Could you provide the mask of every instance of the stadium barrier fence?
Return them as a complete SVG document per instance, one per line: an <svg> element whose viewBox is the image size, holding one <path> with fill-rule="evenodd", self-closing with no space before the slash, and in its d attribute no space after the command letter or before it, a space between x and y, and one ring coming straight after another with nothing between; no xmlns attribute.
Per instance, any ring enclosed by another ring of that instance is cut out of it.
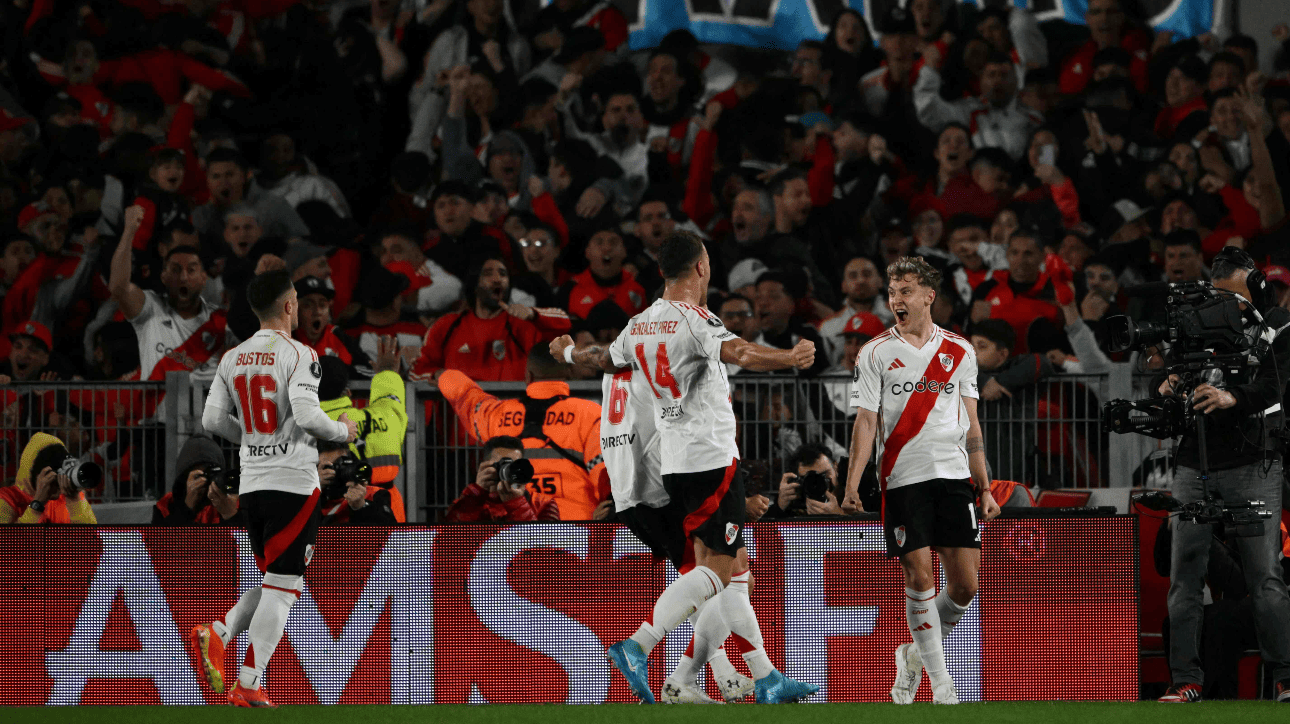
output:
<svg viewBox="0 0 1290 724"><path fill-rule="evenodd" d="M394 528L322 527L304 587L263 681L279 704L632 702L625 681L608 668L603 647L631 635L676 571L652 558L630 532L616 524L406 525ZM221 527L11 526L0 529L0 565L10 572L0 598L15 633L0 642L0 667L11 679L0 693L0 705L224 704L190 660L185 641L192 626L220 618L259 577L245 532ZM1026 510L983 524L980 593L946 643L948 666L962 700L1135 700L1139 694L1137 518L1088 511L1076 516ZM893 675L892 651L908 639L901 568L886 557L878 521L753 523L746 538L757 583L752 596L770 658L786 675L821 686L811 701L887 701ZM656 692L686 647L691 633L685 623L654 651L649 677ZM229 646L227 671L235 672L246 651L245 633ZM1035 601L1061 601L1036 624Z"/></svg>
<svg viewBox="0 0 1290 724"><path fill-rule="evenodd" d="M91 496L97 503L155 499L169 489L179 449L190 436L201 433L201 416L210 382L171 372L164 383L35 382L13 384L0 389L0 410L5 416L0 448L0 468L6 481L14 477L23 445L35 431L46 431L68 440L73 455L92 457L105 465L108 482ZM979 411L993 477L1053 488L1127 487L1143 482L1138 470L1144 458L1162 445L1141 436L1110 435L1099 422L1102 402L1147 395L1147 377L1131 374L1129 364L1117 364L1101 375L1057 375L1002 399L980 403ZM804 442L823 442L844 456L852 428L847 404L851 377L825 375L809 381L790 376L737 374L731 377L732 400L740 421L737 430L750 490L774 491L793 451ZM438 521L475 474L479 444L469 440L451 407L430 384L408 382L405 391L409 420L403 468L396 483L404 497L410 521ZM518 382L482 383L484 390L503 398L521 396L526 386ZM572 381L571 394L600 401L599 381ZM356 405L365 404L367 381L352 382ZM236 466L236 445L219 439L231 466Z"/></svg>

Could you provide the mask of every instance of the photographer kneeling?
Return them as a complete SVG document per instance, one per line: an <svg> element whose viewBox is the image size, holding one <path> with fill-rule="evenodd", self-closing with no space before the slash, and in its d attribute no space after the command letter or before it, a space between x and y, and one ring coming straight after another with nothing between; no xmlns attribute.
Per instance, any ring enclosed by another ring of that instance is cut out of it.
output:
<svg viewBox="0 0 1290 724"><path fill-rule="evenodd" d="M237 495L229 493L226 488L224 455L216 442L206 436L194 436L189 439L180 450L177 460L178 473L169 492L154 504L152 525L243 525Z"/></svg>
<svg viewBox="0 0 1290 724"><path fill-rule="evenodd" d="M322 512L321 525L394 525L398 522L392 508L390 491L372 484L372 470L369 465L352 454L348 443L319 440L317 468L321 486Z"/></svg>
<svg viewBox="0 0 1290 724"><path fill-rule="evenodd" d="M801 446L792 457L795 472L788 472L782 477L777 496L763 517L764 520L776 520L798 515L829 515L840 516L849 515L841 507L837 496L839 479L845 480L846 458L836 464L833 454L828 447L820 443L808 443ZM866 491L877 483L869 469L862 480L862 490Z"/></svg>
<svg viewBox="0 0 1290 724"><path fill-rule="evenodd" d="M0 524L96 524L97 520L85 495L85 489L98 487L102 480L102 468L92 462L81 462L71 456L63 442L52 435L38 432L34 434L22 452L14 486L0 487Z"/></svg>
<svg viewBox="0 0 1290 724"><path fill-rule="evenodd" d="M1290 368L1290 311L1259 301L1267 298L1257 287L1253 297L1246 281L1255 267L1249 257L1229 247L1217 257L1212 269L1214 287L1241 295L1261 308L1271 347L1250 382L1222 387L1204 383L1195 387L1191 404L1204 420L1210 492L1218 496L1225 507L1261 500L1265 509L1280 512L1283 476L1278 431L1285 416L1281 406ZM1170 663L1173 683L1161 702L1199 702L1204 679L1199 648L1204 606L1203 593L1214 524L1176 519L1173 534L1168 608L1171 628ZM1262 535L1236 537L1246 583L1253 599L1256 626L1262 658L1272 670L1278 701L1290 701L1290 598L1278 564L1280 537L1275 518L1262 521ZM1184 505L1202 501L1204 494L1200 469L1200 445L1194 425L1181 439L1172 497ZM1176 395L1181 378L1172 374L1158 389L1161 395ZM1260 329L1245 303L1240 304L1247 334Z"/></svg>
<svg viewBox="0 0 1290 724"><path fill-rule="evenodd" d="M555 501L549 498L540 508L535 508L528 496L528 484L533 478L533 465L524 459L524 444L519 438L511 436L494 436L485 443L482 450L483 459L478 467L475 481L467 486L460 497L452 502L444 519L449 522L490 522L559 521L559 510Z"/></svg>

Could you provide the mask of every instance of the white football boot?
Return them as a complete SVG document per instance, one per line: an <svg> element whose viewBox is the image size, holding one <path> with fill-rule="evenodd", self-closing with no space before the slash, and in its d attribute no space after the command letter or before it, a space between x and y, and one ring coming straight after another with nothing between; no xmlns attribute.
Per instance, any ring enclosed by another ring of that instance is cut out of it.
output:
<svg viewBox="0 0 1290 724"><path fill-rule="evenodd" d="M952 679L947 677L945 681L938 684L933 684L933 704L955 705L959 704L956 690Z"/></svg>
<svg viewBox="0 0 1290 724"><path fill-rule="evenodd" d="M738 703L746 701L753 696L755 687L754 680L736 672L730 676L717 679L718 688L725 702L730 703Z"/></svg>
<svg viewBox="0 0 1290 724"><path fill-rule="evenodd" d="M687 683L670 676L665 682L661 694L662 703L673 704L718 704L722 703L710 698L694 682Z"/></svg>
<svg viewBox="0 0 1290 724"><path fill-rule="evenodd" d="M914 701L923 678L923 667L917 646L913 643L907 643L898 647L895 652L896 678L890 693L893 703L904 705L910 704Z"/></svg>

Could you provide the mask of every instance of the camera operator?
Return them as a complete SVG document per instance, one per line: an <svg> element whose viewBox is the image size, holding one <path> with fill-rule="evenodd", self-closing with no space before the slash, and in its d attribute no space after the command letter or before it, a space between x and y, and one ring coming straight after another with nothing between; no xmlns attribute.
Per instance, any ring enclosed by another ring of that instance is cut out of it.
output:
<svg viewBox="0 0 1290 724"><path fill-rule="evenodd" d="M97 486L101 482L102 470L92 463L79 463L70 455L62 440L48 434L39 432L34 434L22 452L14 484L0 489L0 524L97 524L97 519L85 495L84 488ZM98 479L90 479L96 473Z"/></svg>
<svg viewBox="0 0 1290 724"><path fill-rule="evenodd" d="M1265 295L1252 296L1247 281L1255 265L1245 253L1228 246L1216 259L1212 268L1213 285L1259 304L1272 346L1251 382L1228 386L1202 384L1195 387L1192 405L1204 417L1207 459L1210 470L1208 486L1228 505L1260 500L1273 512L1281 509L1282 472L1277 431L1285 414L1279 410L1290 373L1290 313L1272 304L1260 304ZM1178 520L1173 535L1168 607L1171 624L1170 662L1173 684L1161 701L1176 702L1200 701L1204 678L1199 648L1206 571L1214 525ZM1253 600L1262 658L1272 670L1278 701L1290 701L1290 600L1276 560L1280 549L1279 530L1273 520L1263 522L1263 535L1237 538L1244 575ZM1200 501L1204 496L1200 474L1199 443L1194 429L1183 436L1179 446L1173 495L1182 505ZM1158 388L1161 395L1173 395L1180 379L1173 374ZM1241 304L1247 334L1258 329L1245 303Z"/></svg>
<svg viewBox="0 0 1290 724"><path fill-rule="evenodd" d="M390 491L371 484L372 468L350 453L349 443L319 440L317 468L321 486L322 510L321 525L394 525L398 522L392 509Z"/></svg>
<svg viewBox="0 0 1290 724"><path fill-rule="evenodd" d="M483 459L478 467L475 481L467 486L460 497L452 502L444 519L449 522L489 522L556 521L560 519L556 500L548 499L536 509L529 497L527 487L533 476L532 465L511 467L502 463L524 461L524 444L519 438L511 436L495 436L487 441L482 449Z"/></svg>
<svg viewBox="0 0 1290 724"><path fill-rule="evenodd" d="M206 436L193 436L180 449L176 465L178 472L172 486L172 490L154 504L152 525L242 525L237 495L226 492L223 478L226 470L224 455L216 442Z"/></svg>
<svg viewBox="0 0 1290 724"><path fill-rule="evenodd" d="M786 472L781 480L777 496L763 517L767 520L783 519L797 515L827 515L842 516L847 514L841 508L837 495L839 479L845 480L846 459L836 462L832 451L823 443L807 443L799 448L791 460L796 472ZM862 479L862 491L876 490L877 484L876 478L870 468ZM870 501L866 499L864 504L869 505Z"/></svg>

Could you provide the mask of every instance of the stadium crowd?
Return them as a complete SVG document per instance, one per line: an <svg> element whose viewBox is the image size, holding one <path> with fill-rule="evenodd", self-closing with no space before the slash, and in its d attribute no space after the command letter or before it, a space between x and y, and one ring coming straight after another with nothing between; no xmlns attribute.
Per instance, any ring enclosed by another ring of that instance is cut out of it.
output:
<svg viewBox="0 0 1290 724"><path fill-rule="evenodd" d="M830 472L849 437L846 385L859 345L894 322L885 304L884 268L899 256L922 255L945 275L933 314L938 324L970 336L980 359L982 399L1003 406L1054 372L1094 372L1107 362L1105 317L1151 313L1120 289L1144 281L1204 279L1209 261L1225 244L1246 248L1290 307L1290 29L1184 39L1148 28L1128 0L1090 0L1085 26L1037 20L1023 8L917 0L873 19L843 8L822 41L804 41L792 52L700 46L687 30L673 31L654 48L629 50L626 19L613 4L596 0L555 0L548 5L500 0L13 0L3 4L5 38L0 80L0 402L5 483L50 497L59 486L20 461L34 431L54 433L74 455L96 454L123 475L146 475L156 498L171 486L156 479L161 445L122 430L157 415L159 396L126 390L24 391L21 382L160 380L173 370L209 379L223 351L257 329L244 290L254 274L288 269L302 301L297 339L344 363L355 380L386 371L438 385L462 418L461 430L426 417L442 433L471 441L494 463L526 433L558 438L520 423L467 421L487 403L475 382L524 380L549 421L569 392L550 361L530 353L565 332L581 343L608 341L660 293L656 251L675 228L703 235L715 270L709 308L743 338L786 349L805 337L821 349L805 385L741 389L734 402L742 420L764 422L743 438L772 458ZM462 467L452 519L579 519L608 512L595 434L557 440L554 462L583 468L587 484L521 498L473 461ZM795 484L764 466L752 516L803 509ZM1037 482L1025 463L992 459L998 476ZM171 497L204 507L184 472ZM1273 66L1259 67L1259 44L1278 44ZM810 513L832 512L835 500L806 502ZM209 446L188 453L195 465L213 454Z"/></svg>

